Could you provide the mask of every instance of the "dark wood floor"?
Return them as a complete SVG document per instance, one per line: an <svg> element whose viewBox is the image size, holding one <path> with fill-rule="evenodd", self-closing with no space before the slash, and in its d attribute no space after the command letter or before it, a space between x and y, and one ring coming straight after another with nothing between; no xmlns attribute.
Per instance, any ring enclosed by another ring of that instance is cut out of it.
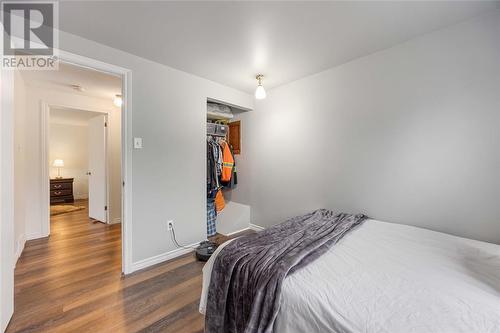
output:
<svg viewBox="0 0 500 333"><path fill-rule="evenodd" d="M201 290L201 271L203 264L196 261L192 253L125 277L121 276L121 225L106 225L89 221L87 209L52 217L51 222L51 236L46 239L28 241L15 270L15 312L6 332L203 332L203 316L198 313L199 298Z"/></svg>

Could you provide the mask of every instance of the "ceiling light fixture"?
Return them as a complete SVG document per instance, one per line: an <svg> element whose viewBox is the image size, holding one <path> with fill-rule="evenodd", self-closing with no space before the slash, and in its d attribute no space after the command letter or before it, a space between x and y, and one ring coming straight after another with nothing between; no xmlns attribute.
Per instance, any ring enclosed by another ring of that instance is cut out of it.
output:
<svg viewBox="0 0 500 333"><path fill-rule="evenodd" d="M113 102L115 106L120 107L121 107L123 102L122 97L122 95L118 94L116 95L115 96Z"/></svg>
<svg viewBox="0 0 500 333"><path fill-rule="evenodd" d="M262 82L264 75L260 74L259 73L256 77L257 81L258 81L258 85L255 91L255 98L258 99L262 99L266 98L266 93L264 88L262 84Z"/></svg>

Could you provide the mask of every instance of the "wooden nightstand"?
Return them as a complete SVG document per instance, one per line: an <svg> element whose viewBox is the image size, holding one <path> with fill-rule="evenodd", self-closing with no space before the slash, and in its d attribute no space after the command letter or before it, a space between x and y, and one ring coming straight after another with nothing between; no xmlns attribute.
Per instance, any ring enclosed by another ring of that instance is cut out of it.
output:
<svg viewBox="0 0 500 333"><path fill-rule="evenodd" d="M50 204L61 203L74 203L73 188L73 178L58 178L56 179L50 179Z"/></svg>

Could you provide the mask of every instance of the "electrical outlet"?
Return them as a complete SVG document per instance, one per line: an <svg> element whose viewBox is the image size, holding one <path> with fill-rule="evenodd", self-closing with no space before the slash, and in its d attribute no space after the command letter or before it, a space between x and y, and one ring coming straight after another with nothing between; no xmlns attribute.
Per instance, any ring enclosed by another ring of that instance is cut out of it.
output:
<svg viewBox="0 0 500 333"><path fill-rule="evenodd" d="M143 139L140 137L134 137L134 148L137 149L142 149L143 147Z"/></svg>
<svg viewBox="0 0 500 333"><path fill-rule="evenodd" d="M167 220L167 226L169 231L173 230L174 226L174 222L173 220L169 220L168 222Z"/></svg>

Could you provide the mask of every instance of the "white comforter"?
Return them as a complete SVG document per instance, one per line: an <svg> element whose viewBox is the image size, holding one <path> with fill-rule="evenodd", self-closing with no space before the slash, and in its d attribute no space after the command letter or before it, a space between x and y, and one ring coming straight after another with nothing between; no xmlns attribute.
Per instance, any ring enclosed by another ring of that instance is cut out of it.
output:
<svg viewBox="0 0 500 333"><path fill-rule="evenodd" d="M331 250L309 265L286 278L283 285L280 311L273 331L280 333L307 332L434 332L466 333L500 332L500 246L462 238L418 228L372 220L367 220L364 224L347 235ZM204 313L214 254L203 270L203 289L199 312Z"/></svg>

